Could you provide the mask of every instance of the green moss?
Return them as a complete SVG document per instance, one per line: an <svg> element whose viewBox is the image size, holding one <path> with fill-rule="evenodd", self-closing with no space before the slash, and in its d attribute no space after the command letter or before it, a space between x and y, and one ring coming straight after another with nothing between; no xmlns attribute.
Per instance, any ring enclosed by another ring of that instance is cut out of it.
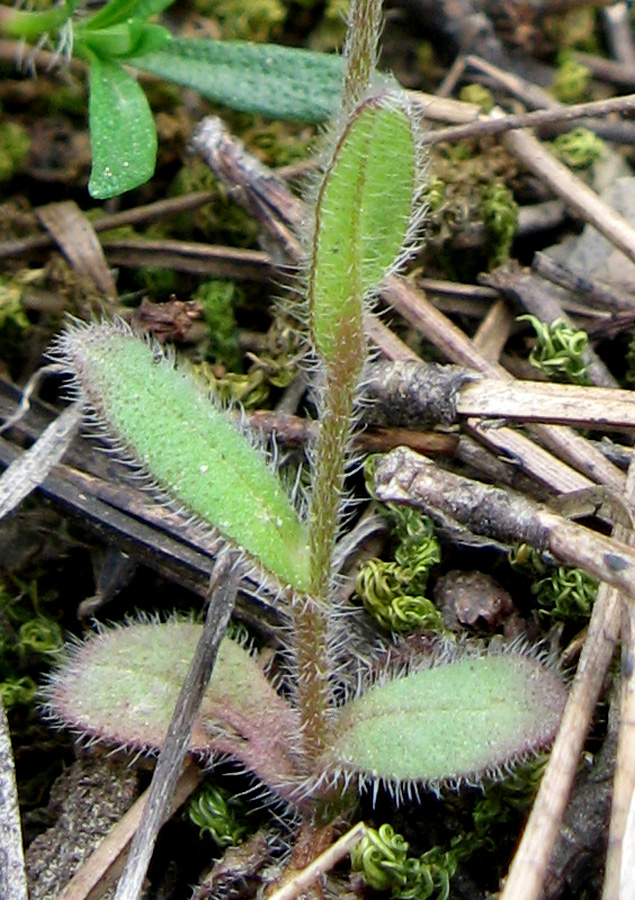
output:
<svg viewBox="0 0 635 900"><path fill-rule="evenodd" d="M597 10L590 5L583 7L570 9L559 15L548 15L544 17L543 23L544 33L549 40L555 43L560 50L571 49L576 49L592 53L601 53L597 36L596 27Z"/></svg>
<svg viewBox="0 0 635 900"><path fill-rule="evenodd" d="M584 169L589 167L601 157L605 148L605 144L599 137L589 130L584 128L576 128L569 132L558 136L552 143L553 152L560 160L573 169Z"/></svg>
<svg viewBox="0 0 635 900"><path fill-rule="evenodd" d="M217 20L221 30L221 36L226 39L243 39L261 42L272 41L279 35L286 18L286 7L280 0L195 0L196 9L203 15Z"/></svg>
<svg viewBox="0 0 635 900"><path fill-rule="evenodd" d="M551 92L556 99L564 103L577 103L588 99L592 75L589 69L568 55L563 55L562 60L551 84Z"/></svg>
<svg viewBox="0 0 635 900"><path fill-rule="evenodd" d="M350 4L349 0L326 0L321 21L312 32L309 39L309 45L312 49L326 52L340 49L344 41L348 11Z"/></svg>
<svg viewBox="0 0 635 900"><path fill-rule="evenodd" d="M442 617L432 602L425 595L429 574L432 567L440 562L441 556L440 545L435 535L431 520L411 508L391 506L386 509L393 524L393 533L398 542L392 562L372 558L359 569L356 585L356 593L361 599L366 610L383 629L397 633L406 633L418 630L443 631Z"/></svg>
<svg viewBox="0 0 635 900"><path fill-rule="evenodd" d="M550 565L544 561L539 552L524 543L510 551L509 557L511 566L531 579L531 593L535 596L539 615L542 619L571 625L577 629L582 627L588 622L597 593L598 582L581 569L569 567Z"/></svg>
<svg viewBox="0 0 635 900"><path fill-rule="evenodd" d="M29 135L25 128L16 122L12 121L5 121L0 123L0 182L8 181L23 168L30 150L31 143Z"/></svg>
<svg viewBox="0 0 635 900"><path fill-rule="evenodd" d="M220 280L211 280L201 283L192 298L202 304L205 320L209 328L209 338L208 355L218 363L222 364L232 371L239 366L241 357L238 338L238 330L233 309L243 300L243 295L239 287L232 281Z"/></svg>
<svg viewBox="0 0 635 900"><path fill-rule="evenodd" d="M494 268L500 265L508 259L510 250L516 233L518 222L518 206L511 191L502 182L496 182L485 187L482 196L482 207L483 219L487 229L489 238L489 267Z"/></svg>
<svg viewBox="0 0 635 900"><path fill-rule="evenodd" d="M484 114L488 114L494 106L494 98L492 92L481 84L476 83L465 85L460 92L460 100L478 105Z"/></svg>
<svg viewBox="0 0 635 900"><path fill-rule="evenodd" d="M218 183L209 169L200 159L189 159L176 176L170 188L170 196L177 196L197 191L211 191L213 196L209 202L195 210L173 218L173 229L182 237L186 238L195 234L199 238L203 237L211 242L241 247L253 247L258 235L258 224L228 198L226 190Z"/></svg>
<svg viewBox="0 0 635 900"><path fill-rule="evenodd" d="M187 815L191 822L198 827L200 836L209 835L219 847L228 847L241 843L250 831L248 819L249 808L240 797L220 786L215 778L207 778L187 803Z"/></svg>
<svg viewBox="0 0 635 900"><path fill-rule="evenodd" d="M534 344L529 357L530 362L544 374L551 381L584 385L590 384L586 357L589 341L587 332L573 328L560 318L555 320L549 325L531 314L518 317L517 321L527 321L534 328L536 335Z"/></svg>

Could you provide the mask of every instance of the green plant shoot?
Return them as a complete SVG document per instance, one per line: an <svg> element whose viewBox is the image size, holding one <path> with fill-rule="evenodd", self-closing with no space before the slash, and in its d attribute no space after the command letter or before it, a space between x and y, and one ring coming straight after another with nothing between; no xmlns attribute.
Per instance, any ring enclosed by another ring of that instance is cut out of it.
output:
<svg viewBox="0 0 635 900"><path fill-rule="evenodd" d="M372 70L381 22L380 0L358 0L347 45L349 60L341 121L331 138L315 200L314 227L308 243L306 277L309 332L323 379L319 394L319 435L312 457L309 513L304 520L296 511L254 443L153 347L136 339L125 326L107 324L73 328L60 339L57 350L75 376L78 391L127 457L137 461L166 494L242 548L280 581L281 591L292 597L287 690L292 702L263 687L260 673L256 706L246 698L247 713L243 724L233 702L214 703L213 716L228 728L210 731L214 750L225 732L225 749L297 808L310 835L318 832L326 808L331 816L341 814L350 802L345 789L352 780L382 782L400 794L403 785L454 783L495 772L551 740L564 702L565 689L559 676L526 654L472 654L423 671L414 659L382 667L386 677L371 684L343 633L333 553L341 519L351 431L355 423L356 391L366 356L363 320L365 305L403 258L415 224L421 172L415 120L403 95L390 89L371 90ZM111 667L107 638L87 643L52 680L48 694L51 712L85 733L105 737L105 729L94 720L91 701L72 702L81 692L114 698L103 685L109 676L119 680L119 669L134 671L130 692L176 698L176 685L157 676L171 665L150 660L152 691L135 687L142 674L134 658L146 659L154 638L146 632L133 651L124 653L125 632L114 633L126 665ZM222 673L226 662L221 655L212 684L248 686L253 660L231 649L231 676ZM254 723L267 707L284 725L277 741L259 737ZM120 744L144 744L135 715L125 721L135 739L119 736ZM102 662L99 678L93 676L96 649ZM342 682L341 670L352 672L351 682ZM146 631L159 631L168 626L150 625ZM127 706L127 690L117 701ZM115 727L125 716L110 717Z"/></svg>

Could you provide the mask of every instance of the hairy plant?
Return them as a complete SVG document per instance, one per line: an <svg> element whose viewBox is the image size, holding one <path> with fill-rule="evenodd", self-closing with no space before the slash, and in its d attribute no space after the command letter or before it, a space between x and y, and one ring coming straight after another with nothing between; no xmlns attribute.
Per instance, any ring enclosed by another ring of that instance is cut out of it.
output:
<svg viewBox="0 0 635 900"><path fill-rule="evenodd" d="M384 651L370 667L355 654L355 615L338 602L334 550L346 503L346 478L358 388L367 354L362 317L386 277L402 264L416 238L421 212L422 168L417 121L404 94L376 78L374 67L381 6L374 0L354 4L348 38L345 100L322 154L322 174L315 193L304 278L309 339L316 369L319 435L310 455L311 487L302 509L297 510L253 437L206 399L190 377L152 343L144 342L119 322L72 326L58 341L55 354L73 372L77 394L115 446L144 471L160 493L223 535L231 546L240 548L248 565L272 582L291 615L284 697L277 694L246 649L226 637L193 731L191 751L206 758L219 754L236 759L315 827L350 809L352 787L387 785L397 797L428 787L479 781L485 775L494 775L551 741L565 700L562 678L534 655L518 650L491 654L481 648L452 653L443 644L433 660ZM101 633L70 651L67 661L52 677L47 690L49 712L83 735L133 749L159 750L199 625L149 622Z"/></svg>

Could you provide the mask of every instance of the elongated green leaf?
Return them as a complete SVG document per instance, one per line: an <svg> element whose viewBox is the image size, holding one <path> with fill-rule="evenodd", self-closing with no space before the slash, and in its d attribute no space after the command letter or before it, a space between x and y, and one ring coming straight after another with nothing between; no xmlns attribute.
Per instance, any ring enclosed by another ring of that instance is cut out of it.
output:
<svg viewBox="0 0 635 900"><path fill-rule="evenodd" d="M303 591L308 587L306 530L274 472L268 466L262 454L222 411L216 408L193 379L179 370L119 322L69 330L58 343L59 354L67 361L77 377L79 385L115 443L146 470L168 495L250 553L282 582Z"/></svg>
<svg viewBox="0 0 635 900"><path fill-rule="evenodd" d="M371 687L364 695L343 707L336 722L326 761L327 767L353 772L394 784L405 782L439 783L464 779L473 780L505 767L509 763L548 744L555 734L566 698L566 692L561 677L530 656L511 654L464 659L426 670Z"/></svg>
<svg viewBox="0 0 635 900"><path fill-rule="evenodd" d="M138 4L138 0L110 0L104 6L82 24L82 29L91 30L96 30L104 28L127 21L134 13L135 9Z"/></svg>
<svg viewBox="0 0 635 900"><path fill-rule="evenodd" d="M89 119L92 153L92 169L88 188L92 197L104 199L119 195L144 183L152 176L156 164L157 136L152 114L145 94L134 78L119 65L92 55L90 65L90 86Z"/></svg>
<svg viewBox="0 0 635 900"><path fill-rule="evenodd" d="M397 97L385 93L362 103L353 113L326 168L323 184L318 194L309 275L309 307L313 341L325 361L330 362L335 358L337 344L342 340L350 341L352 323L356 323L356 332L362 332L363 299L375 291L401 253L408 232L417 180L417 152L412 124L407 109L397 105Z"/></svg>
<svg viewBox="0 0 635 900"><path fill-rule="evenodd" d="M111 0L100 9L91 17L78 25L79 31L98 30L134 20L142 24L150 17L162 11L172 4L175 0Z"/></svg>
<svg viewBox="0 0 635 900"><path fill-rule="evenodd" d="M342 65L339 57L303 50L274 45L234 41L190 40L174 38L167 49L130 60L130 64L165 79L196 90L210 99L242 111L262 114L273 118L315 122L326 121L337 107L342 86Z"/></svg>

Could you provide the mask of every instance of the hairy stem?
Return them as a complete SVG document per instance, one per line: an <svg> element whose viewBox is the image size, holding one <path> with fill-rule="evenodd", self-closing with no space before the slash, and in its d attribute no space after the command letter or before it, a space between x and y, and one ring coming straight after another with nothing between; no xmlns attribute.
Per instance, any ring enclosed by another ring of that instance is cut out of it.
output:
<svg viewBox="0 0 635 900"><path fill-rule="evenodd" d="M343 110L348 113L361 101L370 84L377 60L379 39L382 25L382 0L358 0L351 4L349 16L348 33L345 48L346 69L342 102Z"/></svg>
<svg viewBox="0 0 635 900"><path fill-rule="evenodd" d="M327 716L331 698L329 674L332 667L329 658L329 594L332 582L332 559L340 518L355 394L365 352L363 334L357 322L349 322L343 326L340 339L347 352L339 354L327 370L324 405L320 422L320 435L313 475L313 491L309 530L310 600L297 609L295 616L296 648L298 671L298 699L303 728L305 753L309 765L320 756L326 746Z"/></svg>

